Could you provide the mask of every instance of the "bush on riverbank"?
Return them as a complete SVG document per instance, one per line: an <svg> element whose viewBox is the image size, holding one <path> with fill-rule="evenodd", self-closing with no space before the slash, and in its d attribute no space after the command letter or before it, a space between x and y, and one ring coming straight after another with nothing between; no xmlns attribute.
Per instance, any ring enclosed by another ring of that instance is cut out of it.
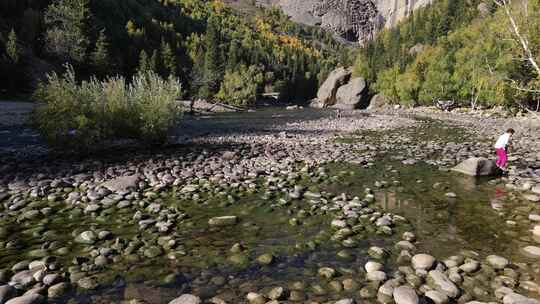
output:
<svg viewBox="0 0 540 304"><path fill-rule="evenodd" d="M111 77L101 81L94 78L78 83L73 68L67 65L66 71L63 75L53 74L49 75L48 81L40 86L36 93L36 99L46 103L35 112L37 128L52 146L78 150L95 149L98 144L106 140L121 139L136 139L147 142L155 143L164 142L168 131L182 114L175 101L181 95L181 85L177 79L173 78L163 79L153 72L142 72L134 76L129 84L123 76Z"/></svg>

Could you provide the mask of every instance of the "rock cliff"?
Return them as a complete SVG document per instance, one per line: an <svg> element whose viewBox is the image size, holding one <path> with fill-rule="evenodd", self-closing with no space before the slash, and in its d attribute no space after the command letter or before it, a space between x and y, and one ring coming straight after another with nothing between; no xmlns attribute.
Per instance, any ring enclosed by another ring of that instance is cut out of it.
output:
<svg viewBox="0 0 540 304"><path fill-rule="evenodd" d="M260 0L258 4L267 5L279 5L294 21L310 25L318 25L322 27L333 31L337 34L349 40L362 43L370 39L381 29L395 26L401 20L410 15L413 10L431 3L432 0Z"/></svg>

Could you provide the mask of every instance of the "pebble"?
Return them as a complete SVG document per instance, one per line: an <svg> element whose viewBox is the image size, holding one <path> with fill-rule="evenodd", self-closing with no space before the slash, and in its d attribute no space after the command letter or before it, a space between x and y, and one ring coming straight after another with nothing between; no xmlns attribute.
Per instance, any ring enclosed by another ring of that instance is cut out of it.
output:
<svg viewBox="0 0 540 304"><path fill-rule="evenodd" d="M221 217L216 217L209 219L208 224L211 226L215 226L219 227L230 226L234 225L238 222L238 218L235 216L219 216Z"/></svg>
<svg viewBox="0 0 540 304"><path fill-rule="evenodd" d="M428 270L432 268L435 262L435 258L433 256L426 254L420 253L422 254L417 254L412 257L411 262L413 268L418 269L424 269Z"/></svg>
<svg viewBox="0 0 540 304"><path fill-rule="evenodd" d="M386 275L384 272L380 271L370 271L372 272L368 272L366 276L367 280L372 281L385 281L386 279Z"/></svg>
<svg viewBox="0 0 540 304"><path fill-rule="evenodd" d="M323 267L318 270L318 274L323 277L327 279L331 279L332 278L336 275L336 271L332 268L327 267Z"/></svg>
<svg viewBox="0 0 540 304"><path fill-rule="evenodd" d="M507 265L508 267L509 262L506 258L495 255L490 255L486 257L486 262L495 269L499 270L504 269Z"/></svg>
<svg viewBox="0 0 540 304"><path fill-rule="evenodd" d="M460 292L457 286L451 281L448 278L444 273L438 270L433 270L428 273L427 281L429 286L451 298L456 298L459 296Z"/></svg>
<svg viewBox="0 0 540 304"><path fill-rule="evenodd" d="M13 298L7 301L5 304L37 304L44 303L46 298L39 294L33 293L35 294L29 294L18 297Z"/></svg>
<svg viewBox="0 0 540 304"><path fill-rule="evenodd" d="M86 244L90 244L88 245L94 244L97 238L97 237L93 231L83 231L75 240L76 242Z"/></svg>
<svg viewBox="0 0 540 304"><path fill-rule="evenodd" d="M532 202L540 202L540 197L539 195L531 194L524 194L523 197L525 199Z"/></svg>
<svg viewBox="0 0 540 304"><path fill-rule="evenodd" d="M540 258L540 247L534 246L527 246L521 249L524 255L531 258Z"/></svg>
<svg viewBox="0 0 540 304"><path fill-rule="evenodd" d="M250 304L264 304L267 302L264 296L260 294L252 292L251 292L246 295L246 298Z"/></svg>
<svg viewBox="0 0 540 304"><path fill-rule="evenodd" d="M415 290L408 286L401 286L396 288L395 288L393 292L393 297L396 304L417 304L419 301L418 295L417 295Z"/></svg>
<svg viewBox="0 0 540 304"><path fill-rule="evenodd" d="M445 294L435 290L430 290L425 293L425 296L430 299L436 304L445 304L449 302L449 299Z"/></svg>
<svg viewBox="0 0 540 304"><path fill-rule="evenodd" d="M383 267L384 266L380 263L373 261L368 261L365 265L365 269L367 273L381 270Z"/></svg>
<svg viewBox="0 0 540 304"><path fill-rule="evenodd" d="M10 299L17 295L17 292L15 288L9 285L4 285L0 286L0 303L4 304L5 303Z"/></svg>
<svg viewBox="0 0 540 304"><path fill-rule="evenodd" d="M510 293L506 295L505 295L503 299L503 303L506 304L540 304L540 301L535 299L529 298L519 294L515 293Z"/></svg>
<svg viewBox="0 0 540 304"><path fill-rule="evenodd" d="M169 304L201 304L202 302L200 298L194 295L188 294L184 294L179 297L169 302Z"/></svg>

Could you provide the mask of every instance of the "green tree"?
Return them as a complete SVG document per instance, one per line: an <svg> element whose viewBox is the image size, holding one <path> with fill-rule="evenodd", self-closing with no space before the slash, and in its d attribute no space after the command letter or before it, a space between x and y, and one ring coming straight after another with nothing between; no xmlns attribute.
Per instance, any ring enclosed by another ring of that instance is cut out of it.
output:
<svg viewBox="0 0 540 304"><path fill-rule="evenodd" d="M94 51L91 53L90 58L95 70L100 74L106 74L107 71L110 70L110 62L109 53L108 48L109 50L109 44L106 36L104 30L101 30L95 45Z"/></svg>
<svg viewBox="0 0 540 304"><path fill-rule="evenodd" d="M443 48L436 48L429 59L424 81L418 95L419 102L424 105L432 105L436 100L454 99L454 95L452 95L453 84L451 75L453 67L450 56L444 52Z"/></svg>
<svg viewBox="0 0 540 304"><path fill-rule="evenodd" d="M177 71L177 65L175 55L169 43L168 43L163 40L162 40L160 49L161 55L161 59L163 67L163 75L169 77L167 76L172 76L176 75Z"/></svg>
<svg viewBox="0 0 540 304"><path fill-rule="evenodd" d="M251 66L248 68L243 64L233 71L227 71L225 75L219 91L215 97L224 102L239 106L246 106L251 104L256 101L257 93L261 87L264 81L264 76L260 69L255 66Z"/></svg>
<svg viewBox="0 0 540 304"><path fill-rule="evenodd" d="M398 78L400 74L399 67L395 65L388 69L384 70L378 75L376 83L373 85L376 90L384 95L392 102L399 102L399 94L398 89L396 85Z"/></svg>
<svg viewBox="0 0 540 304"><path fill-rule="evenodd" d="M230 44L227 57L227 69L232 70L236 68L239 62L239 51L238 44L234 39Z"/></svg>
<svg viewBox="0 0 540 304"><path fill-rule="evenodd" d="M139 56L139 62L137 71L141 73L150 72L148 71L153 71L152 69L152 65L148 56L145 50L144 49L140 51Z"/></svg>
<svg viewBox="0 0 540 304"><path fill-rule="evenodd" d="M208 98L212 96L216 92L219 87L221 76L221 63L219 62L220 50L219 51L220 40L218 18L213 15L209 18L207 30L204 40L204 46L205 50L203 74L203 84L200 93L201 97Z"/></svg>
<svg viewBox="0 0 540 304"><path fill-rule="evenodd" d="M87 23L90 13L88 6L88 0L55 0L47 9L45 13L44 18L47 29L45 36L46 49L52 54L62 60L80 62L84 60L89 43L89 41L86 33Z"/></svg>
<svg viewBox="0 0 540 304"><path fill-rule="evenodd" d="M19 49L17 36L14 30L12 29L9 34L7 43L6 44L6 52L11 61L16 64L19 62L20 58L20 49Z"/></svg>
<svg viewBox="0 0 540 304"><path fill-rule="evenodd" d="M153 50L152 55L150 58L148 67L149 67L150 70L156 72L158 68L158 54L157 50Z"/></svg>

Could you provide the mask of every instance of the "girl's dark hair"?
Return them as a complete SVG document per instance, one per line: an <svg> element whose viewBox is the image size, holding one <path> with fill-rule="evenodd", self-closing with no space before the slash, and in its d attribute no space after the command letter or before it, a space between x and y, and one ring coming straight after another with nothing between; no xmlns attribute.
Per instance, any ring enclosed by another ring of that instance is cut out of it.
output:
<svg viewBox="0 0 540 304"><path fill-rule="evenodd" d="M512 128L510 128L505 132L513 134L515 133L515 130Z"/></svg>

